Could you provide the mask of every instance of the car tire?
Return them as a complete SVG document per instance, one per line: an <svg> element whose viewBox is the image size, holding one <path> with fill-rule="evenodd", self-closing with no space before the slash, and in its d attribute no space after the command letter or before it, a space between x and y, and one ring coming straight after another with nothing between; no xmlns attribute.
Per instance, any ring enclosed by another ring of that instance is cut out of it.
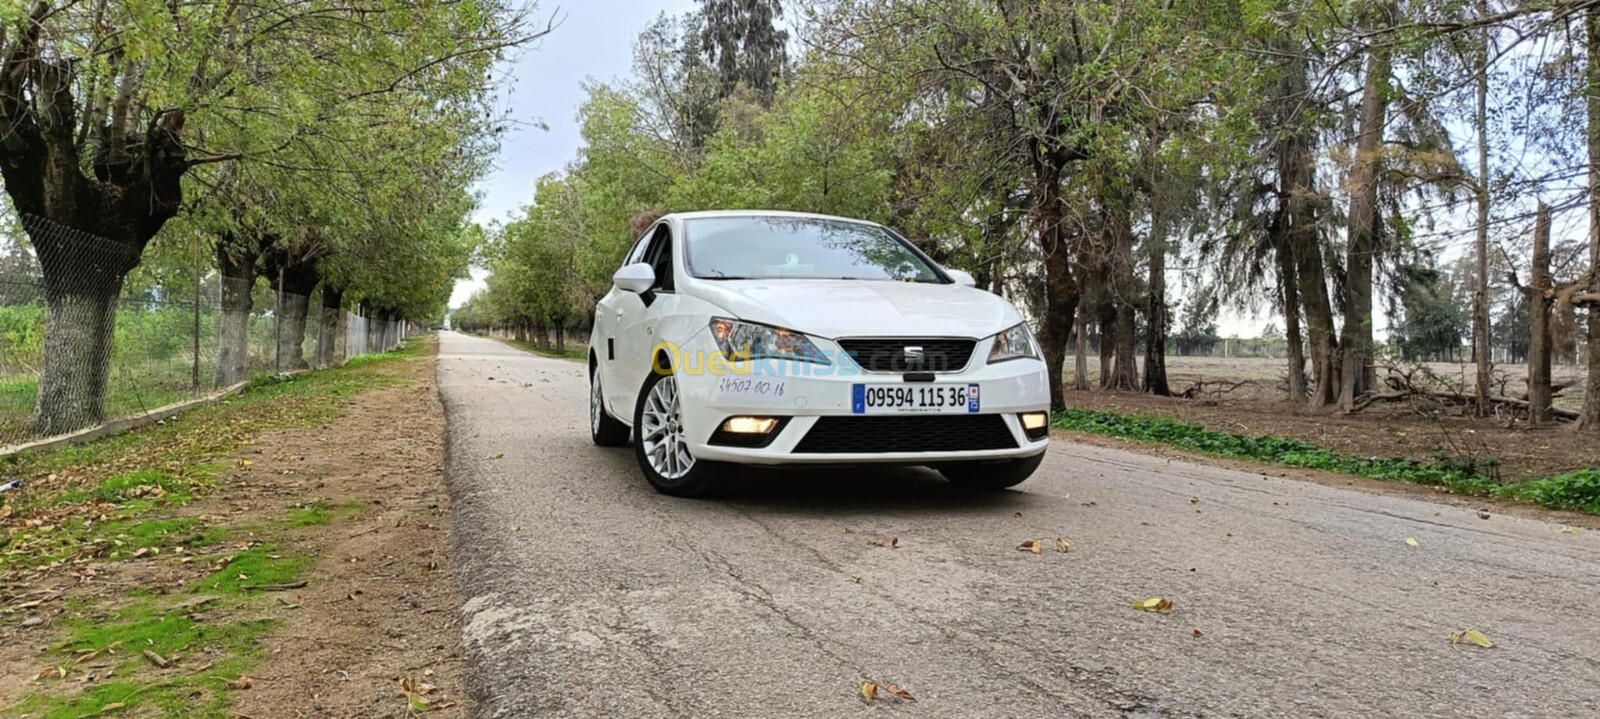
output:
<svg viewBox="0 0 1600 719"><path fill-rule="evenodd" d="M634 452L640 468L651 487L664 494L680 497L700 497L713 493L722 486L727 468L722 464L694 458L688 450L682 426L676 378L674 374L653 371L645 381L635 408L634 426L639 430Z"/></svg>
<svg viewBox="0 0 1600 719"><path fill-rule="evenodd" d="M1013 487L1027 480L1041 464L1044 456L1043 452L1030 457L996 462L974 462L952 463L938 466L937 470L949 481L961 487L976 490L996 491Z"/></svg>
<svg viewBox="0 0 1600 719"><path fill-rule="evenodd" d="M630 437L631 429L605 411L600 377L596 368L591 368L590 419L592 441L595 445L605 447L618 447L626 445Z"/></svg>

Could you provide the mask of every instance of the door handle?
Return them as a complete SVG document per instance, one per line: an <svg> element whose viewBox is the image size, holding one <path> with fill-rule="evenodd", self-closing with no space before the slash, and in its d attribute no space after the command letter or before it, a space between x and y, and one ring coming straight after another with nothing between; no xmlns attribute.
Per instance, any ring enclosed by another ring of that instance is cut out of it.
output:
<svg viewBox="0 0 1600 719"><path fill-rule="evenodd" d="M620 320L624 314L624 310L618 308L615 312L615 317Z"/></svg>

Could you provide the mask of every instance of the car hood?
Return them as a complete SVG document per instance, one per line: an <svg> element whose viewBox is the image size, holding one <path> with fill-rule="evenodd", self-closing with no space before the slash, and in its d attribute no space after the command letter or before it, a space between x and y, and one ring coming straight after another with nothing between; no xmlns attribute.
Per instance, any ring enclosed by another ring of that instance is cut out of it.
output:
<svg viewBox="0 0 1600 719"><path fill-rule="evenodd" d="M826 338L861 336L924 336L984 338L1023 321L1018 310L994 294L958 285L883 281L797 279L764 280L715 280L698 282L692 293L730 312L736 318L787 328Z"/></svg>

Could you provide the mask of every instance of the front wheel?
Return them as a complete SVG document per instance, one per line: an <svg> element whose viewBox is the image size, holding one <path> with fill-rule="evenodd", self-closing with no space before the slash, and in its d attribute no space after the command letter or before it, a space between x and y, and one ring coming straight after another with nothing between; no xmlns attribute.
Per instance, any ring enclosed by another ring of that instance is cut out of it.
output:
<svg viewBox="0 0 1600 719"><path fill-rule="evenodd" d="M601 382L597 368L592 368L591 373L590 412L592 441L596 446L611 447L619 447L626 444L631 432L630 428L609 415L605 410Z"/></svg>
<svg viewBox="0 0 1600 719"><path fill-rule="evenodd" d="M961 487L979 490L1000 490L1016 486L1029 478L1041 464L1044 456L1043 452L1030 457L994 462L978 461L946 464L938 466L937 470L949 481Z"/></svg>
<svg viewBox="0 0 1600 719"><path fill-rule="evenodd" d="M724 468L719 464L695 458L690 451L682 421L681 398L674 375L652 372L644 384L636 410L634 425L638 431L635 453L642 472L653 488L665 494L682 497L696 497L711 493L720 486Z"/></svg>

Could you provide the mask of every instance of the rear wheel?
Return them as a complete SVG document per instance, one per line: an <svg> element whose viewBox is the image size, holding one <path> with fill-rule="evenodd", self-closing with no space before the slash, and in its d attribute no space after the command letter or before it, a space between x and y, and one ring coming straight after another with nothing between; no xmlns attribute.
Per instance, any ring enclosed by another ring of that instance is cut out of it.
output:
<svg viewBox="0 0 1600 719"><path fill-rule="evenodd" d="M646 479L658 491L672 496L689 497L702 496L716 490L720 486L725 467L719 464L695 458L690 451L682 422L681 399L674 375L652 372L643 387L635 414L635 426L638 430L638 440L635 446L637 460Z"/></svg>
<svg viewBox="0 0 1600 719"><path fill-rule="evenodd" d="M597 368L591 368L590 416L592 441L598 446L613 447L623 446L628 442L631 429L608 414L605 409L601 382Z"/></svg>
<svg viewBox="0 0 1600 719"><path fill-rule="evenodd" d="M959 486L977 490L1000 490L1016 486L1029 478L1041 464L1044 456L1043 452L1030 457L994 462L974 462L952 463L938 466L937 470L949 481Z"/></svg>

